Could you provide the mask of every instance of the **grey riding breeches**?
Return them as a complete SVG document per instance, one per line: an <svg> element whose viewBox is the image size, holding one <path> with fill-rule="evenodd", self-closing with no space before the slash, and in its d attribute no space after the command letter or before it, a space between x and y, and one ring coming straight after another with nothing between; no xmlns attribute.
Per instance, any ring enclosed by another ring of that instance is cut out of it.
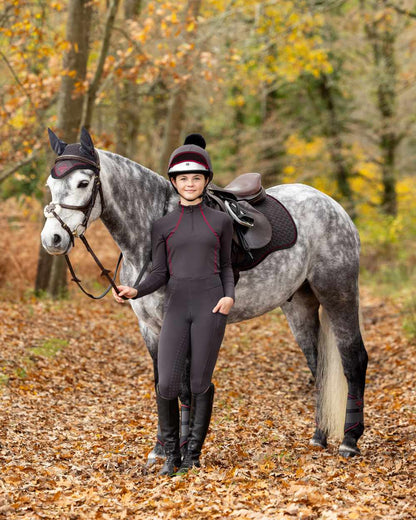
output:
<svg viewBox="0 0 416 520"><path fill-rule="evenodd" d="M177 278L173 276L168 280L166 297L164 305L164 317L159 340L158 358L159 389L161 396L167 399L173 399L179 395L182 376L188 354L191 360L190 369L191 392L195 394L202 393L209 387L226 327L227 315L217 312L212 312L219 299L224 296L223 285L219 274L211 274L206 277L200 278Z"/></svg>

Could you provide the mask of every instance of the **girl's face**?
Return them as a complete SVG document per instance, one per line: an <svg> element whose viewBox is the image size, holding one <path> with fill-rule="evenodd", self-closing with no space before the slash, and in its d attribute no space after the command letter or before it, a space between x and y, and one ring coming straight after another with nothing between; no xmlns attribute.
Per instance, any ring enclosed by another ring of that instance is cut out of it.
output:
<svg viewBox="0 0 416 520"><path fill-rule="evenodd" d="M173 178L172 181L178 192L181 197L186 200L191 201L198 198L202 196L203 191L208 181L203 174L195 173L189 173L185 174L180 174L176 176L176 179Z"/></svg>

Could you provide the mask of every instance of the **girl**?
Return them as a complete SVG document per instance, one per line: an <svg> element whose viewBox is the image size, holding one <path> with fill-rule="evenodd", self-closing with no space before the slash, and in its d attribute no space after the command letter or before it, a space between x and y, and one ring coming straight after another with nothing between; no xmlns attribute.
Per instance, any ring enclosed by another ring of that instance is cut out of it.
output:
<svg viewBox="0 0 416 520"><path fill-rule="evenodd" d="M158 345L158 384L156 389L159 423L167 459L160 474L172 476L179 469L178 473L185 473L191 468L200 466L199 459L211 418L214 390L211 380L226 326L227 316L234 303L234 280L230 256L233 227L231 217L209 207L204 200L205 190L213 175L210 158L205 149L205 139L198 134L192 134L186 138L184 145L175 150L169 159L168 176L180 198L178 205L173 211L154 222L152 226L152 271L137 287L119 286L120 294L112 293L117 302L123 303L122 296L134 299L147 295L167 283L167 291L164 306L164 317ZM184 456L182 461L179 442L179 414L178 399L181 379L188 353L191 359L190 378L192 396L190 416L190 429Z"/></svg>

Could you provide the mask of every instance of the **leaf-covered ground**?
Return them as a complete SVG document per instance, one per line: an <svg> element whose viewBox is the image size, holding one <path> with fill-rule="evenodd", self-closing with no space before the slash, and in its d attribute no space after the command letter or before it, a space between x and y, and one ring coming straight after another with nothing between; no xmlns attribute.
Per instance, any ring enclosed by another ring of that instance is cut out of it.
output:
<svg viewBox="0 0 416 520"><path fill-rule="evenodd" d="M281 314L277 311L251 321L228 326L214 379L217 389L213 419L199 471L173 479L156 475L160 466L146 472L143 466L155 440L156 419L151 362L139 333L135 318L129 306L117 306L110 298L98 304L76 296L64 303L26 299L19 303L0 302L1 377L0 480L0 519L223 519L416 519L416 443L415 346L402 336L400 309L367 295L362 299L367 348L370 358L366 398L366 431L360 443L362 456L347 461L337 455L338 442L331 442L327 451L312 450L308 443L314 428L314 391L304 359L295 343Z"/></svg>

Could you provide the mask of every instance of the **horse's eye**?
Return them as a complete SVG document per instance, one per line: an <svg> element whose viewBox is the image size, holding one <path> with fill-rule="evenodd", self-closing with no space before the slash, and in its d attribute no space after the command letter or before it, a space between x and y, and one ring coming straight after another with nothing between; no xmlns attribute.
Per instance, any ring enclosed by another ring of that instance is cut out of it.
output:
<svg viewBox="0 0 416 520"><path fill-rule="evenodd" d="M84 181L80 181L78 185L78 188L84 188L88 186L89 182L86 180L82 180Z"/></svg>

